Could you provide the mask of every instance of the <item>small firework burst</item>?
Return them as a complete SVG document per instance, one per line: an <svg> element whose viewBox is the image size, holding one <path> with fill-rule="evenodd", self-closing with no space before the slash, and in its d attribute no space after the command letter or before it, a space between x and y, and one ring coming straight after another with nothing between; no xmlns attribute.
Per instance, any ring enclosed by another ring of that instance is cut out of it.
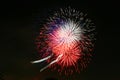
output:
<svg viewBox="0 0 120 80"><path fill-rule="evenodd" d="M52 68L56 69L60 72L65 72L65 74L72 74L74 70L74 72L78 72L84 68L86 68L87 65L91 59L90 59L92 55L91 54L93 50L94 46L94 42L95 38L94 37L95 27L91 20L86 17L86 14L81 13L83 12L76 11L75 9L71 9L69 6L69 8L63 9L61 9L55 12L52 17L50 17L46 20L48 20L46 24L43 24L43 26L40 30L40 33L36 39L36 41L37 49L42 59L31 62L33 63L39 63L45 61L49 64L48 65L42 68L40 71L42 71L47 68Z"/></svg>

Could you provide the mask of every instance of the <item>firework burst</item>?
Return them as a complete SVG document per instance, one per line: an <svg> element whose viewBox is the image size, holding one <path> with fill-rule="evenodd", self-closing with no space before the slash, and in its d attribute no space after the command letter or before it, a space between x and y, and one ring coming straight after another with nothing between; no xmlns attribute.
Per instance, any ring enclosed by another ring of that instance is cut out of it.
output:
<svg viewBox="0 0 120 80"><path fill-rule="evenodd" d="M95 27L91 20L86 17L86 14L83 14L83 13L70 8L65 8L67 9L60 9L60 10L55 12L52 17L49 17L47 23L43 25L44 26L40 29L40 33L36 39L36 41L37 49L42 59L31 62L33 63L39 63L45 61L49 64L48 65L42 68L40 71L42 71L49 67L49 68L53 68L58 70L60 72L65 72L65 74L70 74L74 71L78 72L84 68L86 68L87 65L91 59L90 59L92 55L91 54L93 50L94 46L94 42L95 38L94 37Z"/></svg>

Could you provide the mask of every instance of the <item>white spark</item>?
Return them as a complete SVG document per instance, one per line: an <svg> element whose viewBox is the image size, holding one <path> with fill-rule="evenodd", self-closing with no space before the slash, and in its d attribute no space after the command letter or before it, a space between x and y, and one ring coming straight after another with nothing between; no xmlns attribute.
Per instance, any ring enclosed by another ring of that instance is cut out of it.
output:
<svg viewBox="0 0 120 80"><path fill-rule="evenodd" d="M39 63L44 61L50 58L51 58L52 55L51 55L49 56L48 56L44 58L39 60L33 61L30 63Z"/></svg>

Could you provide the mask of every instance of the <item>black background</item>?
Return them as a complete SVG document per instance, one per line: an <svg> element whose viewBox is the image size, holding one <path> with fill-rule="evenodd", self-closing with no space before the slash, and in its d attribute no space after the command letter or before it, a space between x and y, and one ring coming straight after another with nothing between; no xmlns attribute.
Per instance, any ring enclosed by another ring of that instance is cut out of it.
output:
<svg viewBox="0 0 120 80"><path fill-rule="evenodd" d="M119 17L119 2L111 1L105 1L107 2L100 0L101 1L97 1L87 0L89 1L84 0L80 0L76 1L77 0L51 1L52 0L46 1L44 0L44 2L40 0L38 1L34 1L28 0L30 1L5 1L0 3L0 18L1 22L0 27L0 71L1 79L6 80L55 80L53 79L57 80L61 79L64 80L67 78L63 76L59 76L57 72L54 71L52 72L48 69L40 73L39 70L41 66L39 65L34 65L30 64L30 61L35 60L39 58L37 53L35 49L34 41L37 31L38 31L40 22L49 15L49 11L53 11L59 8L62 8L70 6L76 9L88 14L89 18L91 18L95 24L96 25L97 33L97 38L96 45L93 57L93 59L89 65L89 67L79 74L75 74L71 77L70 75L69 79L72 80L120 80L120 64L119 59L120 55L119 48L119 42L120 38L119 33L120 26L119 25L120 22Z"/></svg>

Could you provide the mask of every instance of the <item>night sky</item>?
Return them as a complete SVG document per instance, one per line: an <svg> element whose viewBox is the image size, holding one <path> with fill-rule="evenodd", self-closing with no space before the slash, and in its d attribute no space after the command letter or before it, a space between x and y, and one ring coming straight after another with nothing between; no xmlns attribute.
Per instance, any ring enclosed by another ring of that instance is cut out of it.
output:
<svg viewBox="0 0 120 80"><path fill-rule="evenodd" d="M119 44L120 38L119 34L120 34L119 10L119 2L110 1L106 2L101 0L100 1L96 1L96 0L91 2L91 0L85 1L87 0L63 0L65 1L58 0L49 2L44 0L44 3L40 0L36 2L31 0L27 1L18 0L14 1L8 1L10 2L5 1L0 3L0 23L1 21L0 28L0 76L0 80L58 80L62 79L63 80L67 79L72 80L120 80L120 53L119 48L120 48ZM96 26L97 34L97 39L94 52L93 51L93 56L92 60L87 69L86 69L79 74L76 73L69 77L61 76L55 71L52 72L48 69L40 73L39 71L41 66L40 64L31 64L30 61L39 59L39 55L35 49L36 46L35 46L34 42L36 35L38 32L40 27L40 23L44 22L44 19L48 17L50 15L49 12L56 10L59 8L69 7L70 6L76 9L88 14L88 17L92 19Z"/></svg>

